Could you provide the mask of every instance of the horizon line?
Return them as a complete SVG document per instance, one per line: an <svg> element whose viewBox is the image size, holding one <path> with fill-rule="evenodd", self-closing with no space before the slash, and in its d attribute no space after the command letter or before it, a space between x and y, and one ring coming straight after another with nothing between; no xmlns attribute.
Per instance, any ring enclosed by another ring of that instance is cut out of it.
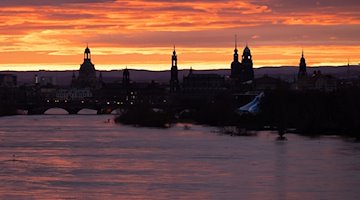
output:
<svg viewBox="0 0 360 200"><path fill-rule="evenodd" d="M79 69L58 69L60 70L52 69L40 69L36 70L36 69L27 70L3 69L5 70L0 70L0 72L39 72L43 71L52 72L60 72L75 71L79 71ZM345 65L346 64L340 65L321 65L307 66L307 68L333 67L335 68L340 67L360 67L360 62L359 64ZM135 68L127 67L128 70L139 71L161 72L167 71L171 71L171 69L161 69L155 70L155 69ZM288 65L272 66L268 65L270 66L266 66L254 67L254 69L269 68L285 68L289 67L294 68L298 68L299 66L292 65ZM193 70L198 71L209 71L228 70L232 70L229 68L211 68L197 69L193 67L192 68ZM114 69L116 68L110 69L96 69L96 71L122 71L126 68L125 67L121 69ZM190 70L190 68L181 68L177 70L179 71L183 71Z"/></svg>

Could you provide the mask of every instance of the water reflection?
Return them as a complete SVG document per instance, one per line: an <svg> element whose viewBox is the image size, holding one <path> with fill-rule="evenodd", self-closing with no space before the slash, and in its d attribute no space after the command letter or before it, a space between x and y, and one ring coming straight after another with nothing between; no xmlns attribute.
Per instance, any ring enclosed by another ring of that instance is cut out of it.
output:
<svg viewBox="0 0 360 200"><path fill-rule="evenodd" d="M20 116L0 118L0 199L120 199L281 199L356 199L360 194L356 187L360 177L360 143L350 143L338 138L321 137L314 139L295 135L287 134L288 141L276 141L277 133L261 132L253 137L232 137L215 133L213 128L191 125L190 129L184 129L184 125L179 125L169 129L157 129L137 128L106 123L111 116L52 115L48 116ZM16 161L12 161L12 155L16 155Z"/></svg>

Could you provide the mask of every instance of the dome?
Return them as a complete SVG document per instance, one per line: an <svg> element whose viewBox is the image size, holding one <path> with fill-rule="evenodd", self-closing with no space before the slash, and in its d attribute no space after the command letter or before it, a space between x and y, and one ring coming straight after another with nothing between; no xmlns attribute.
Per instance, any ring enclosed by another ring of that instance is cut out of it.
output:
<svg viewBox="0 0 360 200"><path fill-rule="evenodd" d="M245 50L244 48L244 53L246 53L250 54L250 50L248 46L246 44Z"/></svg>

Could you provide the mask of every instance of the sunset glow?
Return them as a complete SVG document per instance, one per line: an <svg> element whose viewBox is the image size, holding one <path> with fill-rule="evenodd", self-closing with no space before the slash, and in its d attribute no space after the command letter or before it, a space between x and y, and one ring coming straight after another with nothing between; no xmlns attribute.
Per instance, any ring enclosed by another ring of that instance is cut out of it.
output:
<svg viewBox="0 0 360 200"><path fill-rule="evenodd" d="M287 65L297 65L303 48L309 65L345 65L350 60L351 64L360 64L360 17L359 13L360 5L357 0L257 0L188 1L156 0L147 1L139 0L35 0L2 0L0 4L0 70L32 70L45 69L49 70L78 69L82 59L84 49L88 42L93 54L93 62L98 70L122 69L126 66L137 69L166 70L170 69L170 56L175 43L179 59L179 69L192 68L199 69L230 68L234 46L234 34L238 35L239 46L241 50L247 43L251 49L255 67Z"/></svg>

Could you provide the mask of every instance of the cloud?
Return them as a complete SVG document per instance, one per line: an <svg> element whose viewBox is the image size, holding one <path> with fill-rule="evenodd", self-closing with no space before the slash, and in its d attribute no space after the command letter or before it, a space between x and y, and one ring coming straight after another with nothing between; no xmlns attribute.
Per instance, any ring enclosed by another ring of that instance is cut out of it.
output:
<svg viewBox="0 0 360 200"><path fill-rule="evenodd" d="M111 2L115 2L115 0L29 0L1 0L0 2L0 6L3 7L8 7L27 6L58 6L68 4L85 4L100 3Z"/></svg>
<svg viewBox="0 0 360 200"><path fill-rule="evenodd" d="M247 42L255 48L268 47L281 47L285 52L288 46L295 48L330 45L345 48L359 45L358 34L360 30L360 17L358 13L360 6L355 0L306 0L210 0L194 1L186 0L182 1L168 0L56 0L43 0L31 1L27 0L1 0L0 5L0 52L20 52L48 54L60 56L81 53L84 44L89 43L97 49L102 49L98 53L124 54L133 55L137 53L149 55L167 54L162 49L166 49L174 43L190 52L186 55L187 59L198 60L190 55L206 60L205 51L211 55L218 53L222 59L231 54L233 43L233 36L237 33L239 41L243 44ZM159 62L163 57L155 56L152 60ZM42 62L41 56L33 56ZM228 47L230 53L224 53ZM153 49L160 49L160 53Z"/></svg>

